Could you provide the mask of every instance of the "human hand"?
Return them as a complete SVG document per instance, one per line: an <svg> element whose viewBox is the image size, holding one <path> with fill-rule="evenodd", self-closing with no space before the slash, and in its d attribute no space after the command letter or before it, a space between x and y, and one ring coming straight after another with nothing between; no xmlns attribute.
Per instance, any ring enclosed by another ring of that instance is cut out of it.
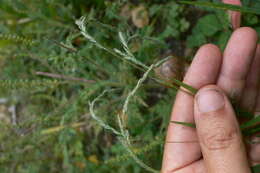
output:
<svg viewBox="0 0 260 173"><path fill-rule="evenodd" d="M252 28L244 27L234 31L228 43L223 55L215 45L209 44L202 46L198 51L184 79L184 83L190 85L200 90L194 97L181 89L177 94L171 117L171 121L196 123L196 129L189 127L173 123L169 124L165 145L162 169L162 173L191 173L189 172L204 173L222 172L225 173L250 173L249 166L260 162L260 144L257 144L245 146L243 141L235 114L228 98L234 99L243 108L250 112L255 112L260 111L260 93L259 89L260 71L260 45L257 45L257 34ZM245 151L248 147L248 153Z"/></svg>
<svg viewBox="0 0 260 173"><path fill-rule="evenodd" d="M240 27L241 19L241 13L237 11L228 11L230 19L233 29L236 29ZM237 5L241 6L242 5L240 0L221 0L225 3L228 4Z"/></svg>

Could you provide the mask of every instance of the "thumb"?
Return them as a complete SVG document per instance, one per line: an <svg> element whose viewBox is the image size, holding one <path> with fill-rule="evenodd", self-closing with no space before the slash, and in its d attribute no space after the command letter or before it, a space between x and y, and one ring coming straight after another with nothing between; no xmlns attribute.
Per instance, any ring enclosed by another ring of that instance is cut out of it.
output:
<svg viewBox="0 0 260 173"><path fill-rule="evenodd" d="M212 173L222 172L229 173L250 173L248 162L245 149L241 135L238 123L236 119L235 114L231 105L228 99L222 91L217 86L211 85L201 88L195 97L194 113L198 136L207 172Z"/></svg>

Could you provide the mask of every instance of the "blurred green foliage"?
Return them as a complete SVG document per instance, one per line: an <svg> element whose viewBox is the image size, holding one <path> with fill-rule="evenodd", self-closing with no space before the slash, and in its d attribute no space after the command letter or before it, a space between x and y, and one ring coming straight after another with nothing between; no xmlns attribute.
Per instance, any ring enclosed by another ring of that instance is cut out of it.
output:
<svg viewBox="0 0 260 173"><path fill-rule="evenodd" d="M165 52L171 51L180 56L186 55L186 45L195 48L209 41L218 44L223 48L231 32L228 20L220 20L227 17L223 11L210 10L206 13L204 9L177 4L173 1L143 0L138 1L106 0L0 0L0 78L1 98L8 98L8 105L16 105L16 122L11 124L1 122L0 147L0 172L101 172L126 172L137 173L146 172L130 157L115 135L103 129L91 118L87 102L91 101L105 89L118 88L115 92L107 94L95 107L96 114L107 123L117 129L116 116L121 110L127 95L134 87L143 72L116 58L112 55L98 48L84 38L80 33L74 22L79 18L84 15L87 20L86 27L90 35L106 47L122 49L118 36L118 31L122 32L127 36L129 44L136 58L143 63L149 65L161 59ZM145 83L130 102L127 118L127 128L130 132L133 150L142 161L156 169L160 169L164 137L170 114L173 99L176 91L165 87L148 78ZM131 10L142 5L148 10L149 24L141 28L136 27L129 16L122 14L122 9L127 6ZM246 15L244 21L246 25L252 26L259 30L259 17L252 15ZM55 78L41 75L37 72L56 74ZM71 80L72 77L85 80ZM186 56L192 57L193 53Z"/></svg>
<svg viewBox="0 0 260 173"><path fill-rule="evenodd" d="M194 48L192 47L197 47L201 45L206 43L211 42L218 45L223 50L232 32L232 31L229 19L228 13L223 13L223 11L217 10L213 8L205 8L205 7L201 9L203 9L209 11L209 13L200 18L199 19L195 26L192 30L192 34L188 36L187 43L188 46ZM244 13L243 16L242 25L245 26L249 26L254 28L259 34L260 35L259 21L259 17L257 15ZM260 1L255 1L243 0L242 3L244 7L250 8L255 10L259 9Z"/></svg>

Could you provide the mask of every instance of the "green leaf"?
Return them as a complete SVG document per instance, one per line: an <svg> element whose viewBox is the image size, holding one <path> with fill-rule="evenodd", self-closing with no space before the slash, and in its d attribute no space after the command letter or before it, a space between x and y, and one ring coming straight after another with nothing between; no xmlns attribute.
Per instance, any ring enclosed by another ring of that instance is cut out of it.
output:
<svg viewBox="0 0 260 173"><path fill-rule="evenodd" d="M194 1L182 0L177 2L185 4L200 6L203 7L209 7L217 9L226 10L238 11L244 13L248 13L260 15L260 11L259 10L254 8L246 7L243 6L243 7L235 5L220 3L206 2L198 1Z"/></svg>
<svg viewBox="0 0 260 173"><path fill-rule="evenodd" d="M175 28L173 28L169 25L168 24L166 28L159 36L159 37L164 39L171 36L175 37L178 36L179 33L178 32Z"/></svg>
<svg viewBox="0 0 260 173"><path fill-rule="evenodd" d="M260 125L257 126L249 129L248 128L257 124L257 122L258 124L260 120L260 116L256 117L258 118L254 118L254 119L247 122L240 126L240 128L242 132L245 136L249 136L256 133L260 131ZM182 122L176 121L171 121L171 123L173 123L182 125L194 128L196 128L196 127L195 123Z"/></svg>
<svg viewBox="0 0 260 173"><path fill-rule="evenodd" d="M260 173L260 164L254 166L252 166L251 169L252 173Z"/></svg>
<svg viewBox="0 0 260 173"><path fill-rule="evenodd" d="M244 23L247 25L254 25L258 24L259 20L257 16L252 14L247 14L249 15L244 15L244 19L243 17L244 21Z"/></svg>
<svg viewBox="0 0 260 173"><path fill-rule="evenodd" d="M206 36L213 36L216 32L221 30L222 28L222 26L218 19L216 15L212 14L208 14L210 15L207 15L203 17L199 20L197 26L196 24L196 28L200 28L200 31Z"/></svg>
<svg viewBox="0 0 260 173"><path fill-rule="evenodd" d="M238 103L232 103L234 109L237 116L240 117L251 119L254 118L254 114L251 113L241 108L236 104Z"/></svg>
<svg viewBox="0 0 260 173"><path fill-rule="evenodd" d="M231 25L230 21L231 23L230 19L229 14L224 12L221 10L215 10L216 15L219 21L222 28L222 32L223 30L227 30L231 29Z"/></svg>
<svg viewBox="0 0 260 173"><path fill-rule="evenodd" d="M242 130L256 125L260 123L260 116L258 116L253 119L242 124L241 127Z"/></svg>
<svg viewBox="0 0 260 173"><path fill-rule="evenodd" d="M218 44L222 51L223 49L224 51L224 47L225 48L228 41L232 33L232 32L228 30L229 31L225 31L221 32L218 38L217 44Z"/></svg>
<svg viewBox="0 0 260 173"><path fill-rule="evenodd" d="M223 29L223 24L219 21L218 17L214 14L209 14L199 19L198 23L197 23L192 32L192 35L188 37L187 41L188 45L188 47L198 47L207 42L207 37L214 36L215 34Z"/></svg>
<svg viewBox="0 0 260 173"><path fill-rule="evenodd" d="M206 38L203 34L198 32L199 33L195 33L188 37L187 41L188 47L192 48L195 47L201 46L201 45L206 43L207 42Z"/></svg>
<svg viewBox="0 0 260 173"><path fill-rule="evenodd" d="M258 125L252 128L242 130L243 135L246 136L250 136L256 134L260 132L260 125Z"/></svg>
<svg viewBox="0 0 260 173"><path fill-rule="evenodd" d="M190 24L189 22L184 19L181 19L180 22L180 28L181 32L183 32L187 30L189 28Z"/></svg>
<svg viewBox="0 0 260 173"><path fill-rule="evenodd" d="M194 128L196 128L196 125L193 123L183 122L175 121L171 121L171 123L179 124L182 125Z"/></svg>
<svg viewBox="0 0 260 173"><path fill-rule="evenodd" d="M258 34L259 37L260 35L260 27L256 27L255 29Z"/></svg>

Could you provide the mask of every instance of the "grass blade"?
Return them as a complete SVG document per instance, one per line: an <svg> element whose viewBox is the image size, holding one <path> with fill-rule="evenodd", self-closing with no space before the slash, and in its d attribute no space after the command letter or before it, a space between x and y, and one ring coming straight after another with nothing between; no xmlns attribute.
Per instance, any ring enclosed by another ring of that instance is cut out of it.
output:
<svg viewBox="0 0 260 173"><path fill-rule="evenodd" d="M252 166L251 169L252 173L260 173L260 164L254 166Z"/></svg>
<svg viewBox="0 0 260 173"><path fill-rule="evenodd" d="M254 114L251 113L241 108L237 105L238 104L233 102L232 105L235 111L236 115L240 118L246 118L250 119L254 118Z"/></svg>
<svg viewBox="0 0 260 173"><path fill-rule="evenodd" d="M171 121L171 123L179 124L182 125L194 128L196 128L196 125L193 123L184 122L176 121Z"/></svg>
<svg viewBox="0 0 260 173"><path fill-rule="evenodd" d="M242 130L243 135L246 136L250 136L256 134L260 132L260 125L256 125L258 126L255 126L252 128Z"/></svg>
<svg viewBox="0 0 260 173"><path fill-rule="evenodd" d="M200 1L183 0L177 2L179 2L179 3L198 6L204 7L208 7L217 9L226 10L238 11L244 13L248 13L260 15L260 10L248 7L234 5L221 3L208 2Z"/></svg>
<svg viewBox="0 0 260 173"><path fill-rule="evenodd" d="M254 118L253 119L242 124L241 127L242 130L248 128L252 126L254 126L260 123L260 116L258 116Z"/></svg>
<svg viewBox="0 0 260 173"><path fill-rule="evenodd" d="M244 124L240 126L240 128L244 136L249 136L254 134L260 132L260 125L255 126L252 128L247 128L250 127L253 125L255 125L255 123L259 121L259 118L255 118L257 119L254 119L245 123ZM176 121L171 121L169 122L173 123L189 127L196 128L196 127L195 123L184 122Z"/></svg>

